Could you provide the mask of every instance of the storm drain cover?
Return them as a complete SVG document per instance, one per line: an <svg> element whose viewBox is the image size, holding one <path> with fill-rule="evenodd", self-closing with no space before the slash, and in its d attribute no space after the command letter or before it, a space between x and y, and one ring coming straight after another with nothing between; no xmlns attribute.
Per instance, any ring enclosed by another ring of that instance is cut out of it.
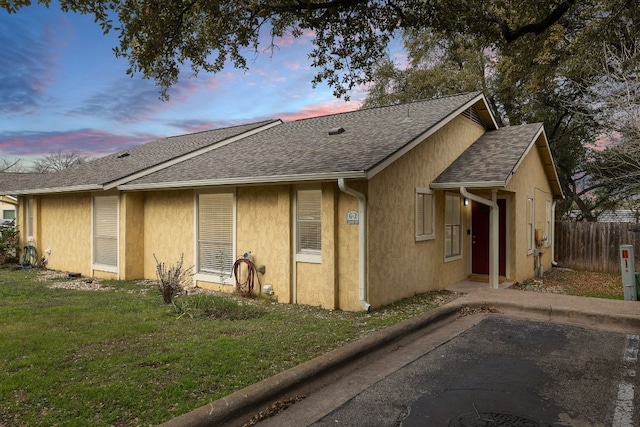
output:
<svg viewBox="0 0 640 427"><path fill-rule="evenodd" d="M449 427L497 427L501 426L520 427L550 427L548 425L524 416L502 412L469 412L456 417L449 423Z"/></svg>

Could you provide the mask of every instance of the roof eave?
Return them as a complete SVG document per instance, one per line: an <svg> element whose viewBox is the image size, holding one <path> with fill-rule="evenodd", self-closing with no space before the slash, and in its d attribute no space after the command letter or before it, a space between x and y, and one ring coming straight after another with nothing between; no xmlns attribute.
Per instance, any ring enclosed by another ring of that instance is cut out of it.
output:
<svg viewBox="0 0 640 427"><path fill-rule="evenodd" d="M12 194L19 195L51 194L54 193L66 193L88 191L100 191L105 189L102 185L92 184L87 185L65 186L59 187L43 188L39 188L23 190L16 190L10 193Z"/></svg>
<svg viewBox="0 0 640 427"><path fill-rule="evenodd" d="M404 146L384 160L371 168L367 173L367 178L371 179L380 172L417 146L453 120L468 108L482 101L486 108L483 111L483 117L486 122L488 119L487 127L497 129L497 124L490 111L484 94L480 93L479 94L461 106L434 125L426 130Z"/></svg>
<svg viewBox="0 0 640 427"><path fill-rule="evenodd" d="M312 174L282 175L255 177L246 177L215 179L183 181L173 181L157 183L125 184L118 186L118 190L144 190L167 189L192 188L199 187L224 186L256 185L267 184L276 184L336 180L341 178L346 179L367 179L365 171L350 171L348 172L343 172Z"/></svg>
<svg viewBox="0 0 640 427"><path fill-rule="evenodd" d="M547 176L547 180L552 188L554 199L564 199L564 193L560 184L555 164L544 128L545 127L541 124L539 129L518 161L512 170L510 177L515 174L524 159L533 147L535 145L542 151L540 154L542 158L544 171Z"/></svg>
<svg viewBox="0 0 640 427"><path fill-rule="evenodd" d="M462 187L464 187L468 189L473 188L477 189L480 188L506 188L506 181L483 181L481 182L457 182L435 183L431 183L430 186L431 189L442 190L456 190Z"/></svg>

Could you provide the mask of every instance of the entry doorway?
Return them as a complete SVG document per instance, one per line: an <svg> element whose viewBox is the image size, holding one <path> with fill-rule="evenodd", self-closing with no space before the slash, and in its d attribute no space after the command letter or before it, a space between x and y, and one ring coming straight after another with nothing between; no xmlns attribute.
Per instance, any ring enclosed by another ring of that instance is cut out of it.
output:
<svg viewBox="0 0 640 427"><path fill-rule="evenodd" d="M489 275L489 246L490 224L490 207L472 200L472 216L471 220L472 226L471 230L472 240L472 274L485 275ZM506 199L498 199L497 202L499 210L499 275L506 278Z"/></svg>

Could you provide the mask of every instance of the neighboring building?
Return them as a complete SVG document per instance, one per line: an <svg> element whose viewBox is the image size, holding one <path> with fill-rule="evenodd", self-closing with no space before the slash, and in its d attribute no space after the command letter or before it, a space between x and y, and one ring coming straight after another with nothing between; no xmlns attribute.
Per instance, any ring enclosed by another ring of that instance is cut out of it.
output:
<svg viewBox="0 0 640 427"><path fill-rule="evenodd" d="M2 216L1 215L0 220L14 220L16 215L17 198L12 196L4 196L0 195L0 208Z"/></svg>
<svg viewBox="0 0 640 427"><path fill-rule="evenodd" d="M126 279L155 278L155 258L171 264L184 254L185 265L195 265L194 285L220 290L232 290L231 267L238 255L251 251L256 265L265 266L260 282L271 285L280 302L306 304L353 311L382 306L414 294L442 288L473 275L484 275L496 287L499 274L509 280L522 280L535 275L536 262L544 269L551 268L554 200L563 197L542 124L498 128L482 93L470 93L400 105L355 111L283 123L275 120L162 139L37 179L0 179L0 192L18 196L22 238L34 242L40 253L46 253L49 268L93 276Z"/></svg>

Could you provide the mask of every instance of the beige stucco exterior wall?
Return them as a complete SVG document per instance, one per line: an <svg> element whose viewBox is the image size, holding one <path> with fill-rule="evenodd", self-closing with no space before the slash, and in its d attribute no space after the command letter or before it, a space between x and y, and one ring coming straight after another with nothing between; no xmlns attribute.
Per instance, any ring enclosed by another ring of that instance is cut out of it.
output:
<svg viewBox="0 0 640 427"><path fill-rule="evenodd" d="M359 203L358 199L350 195L343 193L338 188L338 207L336 219L336 227L337 231L336 244L338 294L337 295L338 302L336 308L349 311L357 311L362 310L359 300L359 224L347 224L347 215L349 211L359 211ZM347 185L351 188L367 196L367 186L365 181L347 181Z"/></svg>
<svg viewBox="0 0 640 427"><path fill-rule="evenodd" d="M145 224L144 211L144 201L145 193L139 192L126 192L120 194L120 213L119 220L120 230L119 249L120 253L119 258L119 274L121 279L131 280L144 278L144 260L145 256L144 237Z"/></svg>
<svg viewBox="0 0 640 427"><path fill-rule="evenodd" d="M295 301L299 304L319 306L328 309L335 309L339 307L338 274L338 227L336 220L338 205L338 188L334 182L321 184L322 195L321 204L322 215L321 246L322 246L320 263L316 263L296 261L295 266Z"/></svg>
<svg viewBox="0 0 640 427"><path fill-rule="evenodd" d="M515 271L512 272L511 280L520 281L535 276L534 263L534 254L528 252L527 243L527 197L533 197L535 214L534 223L535 227L544 231L546 219L546 202L552 200L552 192L542 166L541 158L537 147L533 146L526 156L507 186L507 190L515 192L514 201L512 205L513 213L512 217L515 237L512 245ZM535 247L544 254L542 254L543 269L546 270L552 267L550 239L540 245Z"/></svg>
<svg viewBox="0 0 640 427"><path fill-rule="evenodd" d="M291 217L292 213L291 204L291 188L287 185L276 185L239 188L236 191L236 245L238 256L250 250L256 267L265 266L265 274L260 276L261 285L270 284L279 302L291 303L291 281L292 271L291 267L292 257L291 252L292 242ZM257 288L258 282L253 289L257 293L263 290ZM234 283L232 278L228 283Z"/></svg>
<svg viewBox="0 0 640 427"><path fill-rule="evenodd" d="M48 260L47 265L50 269L80 273L84 276L91 276L91 207L92 199L90 193L79 193L77 194L60 194L39 196L34 198L34 215L35 245L40 258L45 255ZM25 206L20 211L26 215L25 198L21 198L21 206ZM45 249L50 249L50 254L44 254ZM26 224L26 218L24 218L22 224Z"/></svg>
<svg viewBox="0 0 640 427"><path fill-rule="evenodd" d="M435 239L415 242L415 188L429 188L430 183L468 147L485 132L480 125L459 116L371 179L369 185L369 261L369 303L376 307L422 292L441 288L445 285L464 279L468 275L469 248L464 244L462 258L456 261L444 262L444 192L435 192ZM469 227L467 209L463 209L463 237Z"/></svg>
<svg viewBox="0 0 640 427"><path fill-rule="evenodd" d="M144 222L142 235L144 252L144 277L148 279L156 279L156 263L153 255L155 254L159 261L171 265L177 263L181 255L184 254L183 264L185 269L195 264L194 255L194 235L195 207L194 194L192 190L179 190L171 191L150 191L144 194ZM134 239L131 243L132 247L140 246Z"/></svg>

